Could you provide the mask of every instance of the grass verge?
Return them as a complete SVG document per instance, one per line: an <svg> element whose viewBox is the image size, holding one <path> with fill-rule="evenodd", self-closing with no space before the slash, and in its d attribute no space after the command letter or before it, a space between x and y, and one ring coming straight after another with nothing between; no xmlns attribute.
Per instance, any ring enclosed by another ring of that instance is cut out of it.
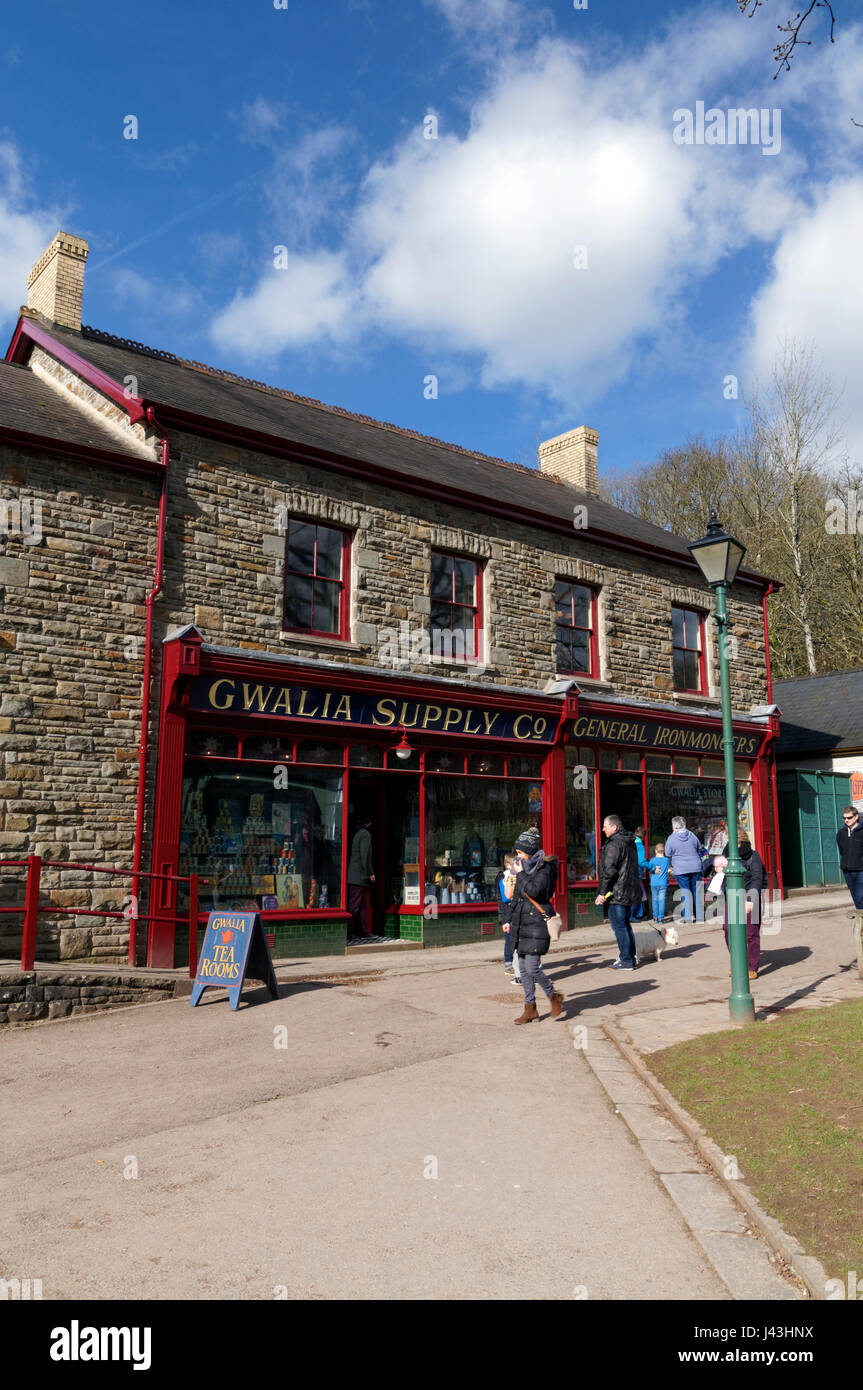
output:
<svg viewBox="0 0 863 1390"><path fill-rule="evenodd" d="M813 1010L789 1010L777 1019L739 1031L712 1034L669 1047L644 1058L655 1074L728 1155L736 1158L741 1175L765 1207L806 1250L820 1260L831 1277L846 1278L849 1270L863 1273L863 1000Z"/></svg>

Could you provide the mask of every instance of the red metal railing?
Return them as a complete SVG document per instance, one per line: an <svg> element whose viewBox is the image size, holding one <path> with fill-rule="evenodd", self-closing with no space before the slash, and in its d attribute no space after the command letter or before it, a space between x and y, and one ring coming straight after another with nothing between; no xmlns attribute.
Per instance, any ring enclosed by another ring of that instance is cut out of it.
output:
<svg viewBox="0 0 863 1390"><path fill-rule="evenodd" d="M0 859L0 869L15 868L27 868L24 906L0 906L0 914L24 914L21 953L21 968L28 971L34 968L37 931L39 914L85 916L129 920L131 934L137 921L149 922L156 919L149 914L141 914L137 912L86 909L78 907L64 907L39 901L42 868L105 874L116 877L140 878L189 884L189 975L194 978L197 968L199 875L184 876L143 872L119 868L60 861L44 861L39 855L32 855L21 861Z"/></svg>

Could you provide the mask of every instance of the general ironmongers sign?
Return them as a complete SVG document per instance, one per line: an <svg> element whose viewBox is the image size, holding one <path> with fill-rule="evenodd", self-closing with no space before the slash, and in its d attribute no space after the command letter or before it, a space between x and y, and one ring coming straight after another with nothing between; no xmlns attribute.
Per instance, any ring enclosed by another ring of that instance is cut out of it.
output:
<svg viewBox="0 0 863 1390"><path fill-rule="evenodd" d="M670 723L584 715L575 720L572 727L573 737L578 740L620 743L655 750L710 754L721 757L723 753L723 735L721 727L712 728ZM756 758L764 730L747 734L733 733L734 755L745 758Z"/></svg>
<svg viewBox="0 0 863 1390"><path fill-rule="evenodd" d="M236 714L307 719L345 726L362 726L396 730L403 728L439 733L465 734L485 737L515 739L526 743L553 744L557 723L557 717L536 712L519 712L485 709L477 706L384 697L373 694L241 680L235 677L200 677L191 688L189 709Z"/></svg>

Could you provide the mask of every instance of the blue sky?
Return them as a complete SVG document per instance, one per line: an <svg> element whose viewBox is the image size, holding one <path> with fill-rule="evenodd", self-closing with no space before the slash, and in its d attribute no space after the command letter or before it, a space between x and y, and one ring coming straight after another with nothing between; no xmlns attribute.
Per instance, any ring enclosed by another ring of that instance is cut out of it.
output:
<svg viewBox="0 0 863 1390"><path fill-rule="evenodd" d="M830 47L821 28L788 73L773 81L772 43L792 0L767 0L755 21L741 17L735 0L670 7L652 0L589 0L586 11L560 0L541 6L508 0L292 0L281 10L269 0L152 0L144 9L96 0L77 7L52 1L7 12L0 44L0 319L8 341L31 263L60 225L90 242L83 320L94 326L487 452L530 464L538 441L585 422L600 431L600 468L625 468L695 434L734 430L742 418L741 401L723 397L724 380L734 373L744 391L766 374L783 335L812 339L845 398L846 439L854 457L863 457L863 386L860 381L859 306L863 292L863 134L850 120L863 118L863 34L858 5L841 1L838 42ZM673 115L698 103L782 111L780 148L675 143ZM127 116L137 117L137 139L123 138Z"/></svg>

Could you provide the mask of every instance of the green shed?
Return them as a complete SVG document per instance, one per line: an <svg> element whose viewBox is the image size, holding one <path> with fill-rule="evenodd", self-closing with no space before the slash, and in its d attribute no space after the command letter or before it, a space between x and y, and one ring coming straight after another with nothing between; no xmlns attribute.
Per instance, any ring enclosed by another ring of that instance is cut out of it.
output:
<svg viewBox="0 0 863 1390"><path fill-rule="evenodd" d="M780 843L785 887L812 887L843 884L844 880L839 864L837 830L842 824L842 808L851 801L851 780L849 775L815 770L777 771L777 781Z"/></svg>

